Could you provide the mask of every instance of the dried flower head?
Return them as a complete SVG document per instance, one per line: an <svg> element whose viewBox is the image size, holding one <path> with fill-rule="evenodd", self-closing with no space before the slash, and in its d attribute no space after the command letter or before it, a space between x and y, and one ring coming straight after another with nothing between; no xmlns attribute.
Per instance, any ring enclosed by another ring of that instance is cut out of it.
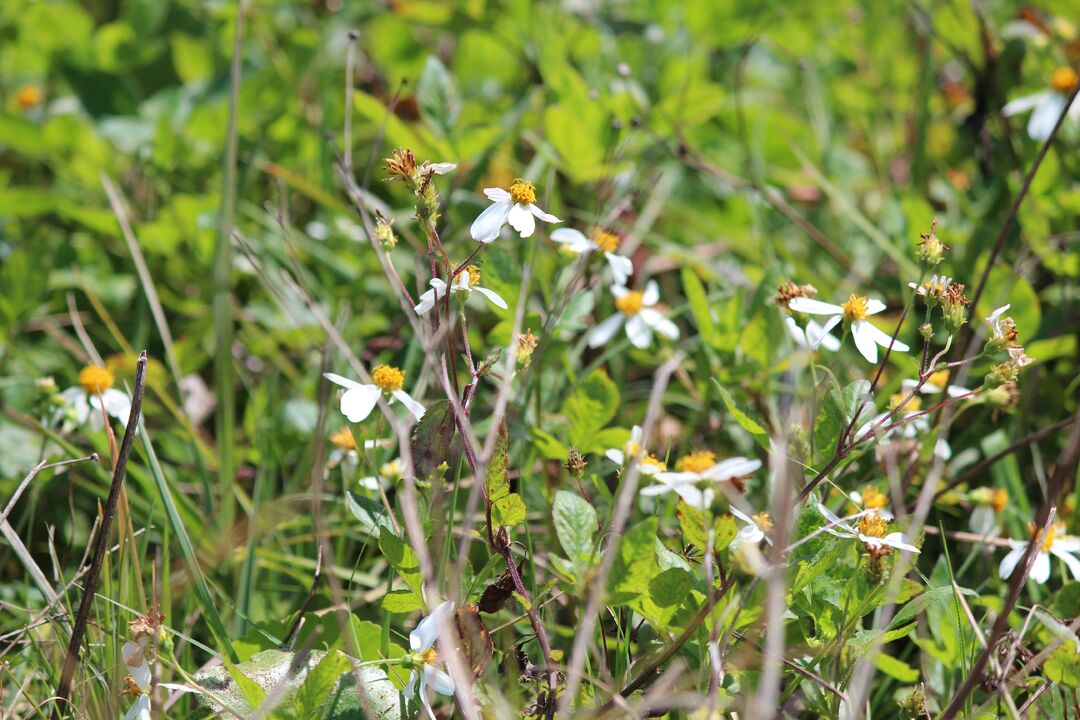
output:
<svg viewBox="0 0 1080 720"><path fill-rule="evenodd" d="M816 295L818 291L815 287L809 284L797 285L791 281L785 281L778 286L778 290L773 300L781 307L787 308L789 303L793 298L800 297L812 297Z"/></svg>

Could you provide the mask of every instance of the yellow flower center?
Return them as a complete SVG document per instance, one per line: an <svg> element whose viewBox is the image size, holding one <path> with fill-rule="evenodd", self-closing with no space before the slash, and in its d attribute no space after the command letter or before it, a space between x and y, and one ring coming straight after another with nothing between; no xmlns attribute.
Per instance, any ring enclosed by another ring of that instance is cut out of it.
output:
<svg viewBox="0 0 1080 720"><path fill-rule="evenodd" d="M767 532L772 529L773 523L767 512L762 512L751 517L754 522L763 532Z"/></svg>
<svg viewBox="0 0 1080 720"><path fill-rule="evenodd" d="M615 299L615 307L622 313L628 316L636 315L640 311L643 306L643 292L639 291L629 291L624 296Z"/></svg>
<svg viewBox="0 0 1080 720"><path fill-rule="evenodd" d="M398 368L386 365L380 365L373 370L372 375L373 382L382 390L387 393L402 389L404 380L405 373Z"/></svg>
<svg viewBox="0 0 1080 720"><path fill-rule="evenodd" d="M657 468L659 471L663 472L667 470L666 464L662 461L658 459L655 455L651 453L642 458L641 463L644 466L649 466Z"/></svg>
<svg viewBox="0 0 1080 720"><path fill-rule="evenodd" d="M1058 523L1051 525L1048 529L1041 545L1041 552L1049 552L1050 548L1054 541L1056 533L1060 532L1063 534L1065 528L1064 523ZM1029 523L1028 528L1032 538L1036 539L1041 535L1041 530L1036 528L1034 523Z"/></svg>
<svg viewBox="0 0 1080 720"><path fill-rule="evenodd" d="M23 110L31 109L41 104L43 98L43 94L40 88L35 85L27 85L22 87L17 91L15 99L18 107Z"/></svg>
<svg viewBox="0 0 1080 720"><path fill-rule="evenodd" d="M887 527L886 521L876 512L872 512L865 515L861 518L858 527L860 533L868 537L881 538L886 535Z"/></svg>
<svg viewBox="0 0 1080 720"><path fill-rule="evenodd" d="M593 240L600 250L606 253L612 253L616 251L620 243L620 238L616 235L596 228L593 233Z"/></svg>
<svg viewBox="0 0 1080 720"><path fill-rule="evenodd" d="M380 475L387 479L399 479L402 475L400 459L396 459L382 465L380 469Z"/></svg>
<svg viewBox="0 0 1080 720"><path fill-rule="evenodd" d="M426 650L418 653L416 660L421 663L434 666L437 662L437 653L435 648L431 647Z"/></svg>
<svg viewBox="0 0 1080 720"><path fill-rule="evenodd" d="M478 265L473 264L466 267L466 271L468 274L468 282L470 288L476 285L480 282L480 271Z"/></svg>
<svg viewBox="0 0 1080 720"><path fill-rule="evenodd" d="M680 472L686 472L701 473L714 466L717 462L715 453L711 451L698 451L680 458L676 465L676 470Z"/></svg>
<svg viewBox="0 0 1080 720"><path fill-rule="evenodd" d="M343 428L330 436L330 441L341 450L350 451L358 450L358 446L354 436L349 428Z"/></svg>
<svg viewBox="0 0 1080 720"><path fill-rule="evenodd" d="M1055 70L1051 76L1051 87L1055 90L1061 93L1068 93L1072 91L1080 81L1080 76L1072 67L1062 67Z"/></svg>
<svg viewBox="0 0 1080 720"><path fill-rule="evenodd" d="M1006 490L999 488L995 490L991 500L991 505L995 511L999 513L1002 512L1008 503L1009 496Z"/></svg>
<svg viewBox="0 0 1080 720"><path fill-rule="evenodd" d="M944 388L947 385L949 377L949 370L941 370L931 374L928 379L928 382L940 388Z"/></svg>
<svg viewBox="0 0 1080 720"><path fill-rule="evenodd" d="M868 509L883 509L888 503L888 499L886 495L874 487L869 487L864 490L862 496L864 507Z"/></svg>
<svg viewBox="0 0 1080 720"><path fill-rule="evenodd" d="M111 388L114 384L114 376L112 372L106 368L92 365L87 365L80 373L78 378L80 384L88 394L99 394Z"/></svg>
<svg viewBox="0 0 1080 720"><path fill-rule="evenodd" d="M852 293L849 297L848 301L842 304L845 317L853 321L863 320L868 314L868 296L857 296Z"/></svg>
<svg viewBox="0 0 1080 720"><path fill-rule="evenodd" d="M535 186L530 182L519 178L514 180L509 189L509 192L514 203L525 205L533 204L536 200Z"/></svg>
<svg viewBox="0 0 1080 720"><path fill-rule="evenodd" d="M904 406L905 412L918 412L921 408L921 399L916 395L908 400ZM907 396L907 393L898 393L890 396L890 409L897 409Z"/></svg>

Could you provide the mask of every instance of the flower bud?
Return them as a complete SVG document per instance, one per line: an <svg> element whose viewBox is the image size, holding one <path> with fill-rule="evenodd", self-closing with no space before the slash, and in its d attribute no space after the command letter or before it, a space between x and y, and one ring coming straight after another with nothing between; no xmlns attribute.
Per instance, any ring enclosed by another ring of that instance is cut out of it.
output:
<svg viewBox="0 0 1080 720"><path fill-rule="evenodd" d="M921 233L922 242L918 243L918 247L917 256L920 262L929 266L935 266L939 264L943 261L945 252L949 250L940 240L936 235L937 218L935 217L932 222L929 233Z"/></svg>

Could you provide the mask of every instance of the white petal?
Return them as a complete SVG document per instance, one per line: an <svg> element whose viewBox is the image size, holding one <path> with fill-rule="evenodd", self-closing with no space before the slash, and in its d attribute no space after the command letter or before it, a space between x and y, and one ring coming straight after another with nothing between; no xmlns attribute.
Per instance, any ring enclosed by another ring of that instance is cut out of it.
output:
<svg viewBox="0 0 1080 720"><path fill-rule="evenodd" d="M639 314L629 318L626 323L626 334L632 345L638 348L643 349L647 348L652 342L652 329L644 322Z"/></svg>
<svg viewBox="0 0 1080 720"><path fill-rule="evenodd" d="M871 364L876 364L877 360L877 347L874 341L873 333L867 329L873 327L867 320L860 320L852 323L851 332L855 345L862 356Z"/></svg>
<svg viewBox="0 0 1080 720"><path fill-rule="evenodd" d="M150 720L151 716L151 703L149 695L139 695L136 699L134 703L123 717L123 720Z"/></svg>
<svg viewBox="0 0 1080 720"><path fill-rule="evenodd" d="M841 306L835 305L804 297L798 297L790 299L788 306L791 310L804 313L823 315L843 315L844 311Z"/></svg>
<svg viewBox="0 0 1080 720"><path fill-rule="evenodd" d="M373 476L370 476L358 479L357 484L362 489L370 491L377 491L380 484L380 478Z"/></svg>
<svg viewBox="0 0 1080 720"><path fill-rule="evenodd" d="M325 378L338 385L347 389L351 389L363 386L357 382L334 373L324 373Z"/></svg>
<svg viewBox="0 0 1080 720"><path fill-rule="evenodd" d="M141 691L148 694L152 681L151 671L145 656L145 650L139 645L130 641L123 644L121 654L127 671Z"/></svg>
<svg viewBox="0 0 1080 720"><path fill-rule="evenodd" d="M762 465L761 460L736 457L723 460L701 474L704 479L720 482L747 475L757 471Z"/></svg>
<svg viewBox="0 0 1080 720"><path fill-rule="evenodd" d="M443 175L455 170L457 166L456 163L444 162L438 162L434 163L425 163L424 167L429 171L437 175Z"/></svg>
<svg viewBox="0 0 1080 720"><path fill-rule="evenodd" d="M435 667L429 665L424 668L426 676L427 683L431 685L436 692L440 694L449 696L454 694L454 684L452 678L445 672Z"/></svg>
<svg viewBox="0 0 1080 720"><path fill-rule="evenodd" d="M758 545L765 536L762 530L755 524L752 523L740 529L736 536L731 542L731 549L737 549L741 545L745 544L752 545Z"/></svg>
<svg viewBox="0 0 1080 720"><path fill-rule="evenodd" d="M511 197L510 193L506 190L502 188L494 187L496 188L485 188L483 191L484 195L490 200L497 203L509 201Z"/></svg>
<svg viewBox="0 0 1080 720"><path fill-rule="evenodd" d="M392 392L392 396L402 403L418 422L422 418L426 411L425 407L420 403L416 401L408 394L402 390L396 390Z"/></svg>
<svg viewBox="0 0 1080 720"><path fill-rule="evenodd" d="M656 496L670 492L675 489L675 486L662 483L642 487L639 494L646 496Z"/></svg>
<svg viewBox="0 0 1080 720"><path fill-rule="evenodd" d="M886 545L894 548L920 554L920 550L916 547L904 541L904 538L902 534L898 532L894 532L887 535L881 539L881 542Z"/></svg>
<svg viewBox="0 0 1080 720"><path fill-rule="evenodd" d="M825 345L826 348L835 351L840 349L840 340L835 338L829 334L831 330L841 323L843 319L843 315L834 315L826 320L821 326L821 336L818 342ZM808 333L808 339L813 338ZM808 328L811 327L808 320Z"/></svg>
<svg viewBox="0 0 1080 720"><path fill-rule="evenodd" d="M581 253L591 249L592 244L588 238L578 230L573 228L559 228L550 233L550 238L554 241L564 245L570 250L576 253Z"/></svg>
<svg viewBox="0 0 1080 720"><path fill-rule="evenodd" d="M484 243L490 243L496 239L507 220L512 204L507 200L497 202L485 209L474 221L470 228L471 237L475 240Z"/></svg>
<svg viewBox="0 0 1080 720"><path fill-rule="evenodd" d="M380 393L379 387L372 385L355 384L355 386L345 392L340 399L340 409L343 415L352 423L359 423L368 417L376 404Z"/></svg>
<svg viewBox="0 0 1080 720"><path fill-rule="evenodd" d="M614 284L610 286L610 291L615 298L620 299L626 296L631 291L623 285L619 284Z"/></svg>
<svg viewBox="0 0 1080 720"><path fill-rule="evenodd" d="M408 682L403 692L404 696L408 699L411 700L415 698L419 676L422 674L417 670L415 668L410 674ZM410 634L410 644L411 642L411 636ZM414 652L417 650L414 647Z"/></svg>
<svg viewBox="0 0 1080 720"><path fill-rule="evenodd" d="M864 325L863 332L868 333L875 343L883 347L889 347L891 344L893 351L902 352L906 352L910 350L909 346L898 340L893 340L891 334L886 333L878 328L868 321L863 321Z"/></svg>
<svg viewBox="0 0 1080 720"><path fill-rule="evenodd" d="M798 348L809 349L810 346L807 340L807 335L801 327L800 328L792 316L786 316L785 323L789 333Z"/></svg>
<svg viewBox="0 0 1080 720"><path fill-rule="evenodd" d="M106 411L109 415L126 423L129 418L131 409L131 402L129 397L124 392L114 388L111 388L104 391L101 396ZM100 411L101 403L97 396L89 396L90 405L94 408Z"/></svg>
<svg viewBox="0 0 1080 720"><path fill-rule="evenodd" d="M1005 555L999 565L999 574L1002 579L1008 579L1012 574L1016 566L1025 553L1026 543L1018 543L1011 551Z"/></svg>
<svg viewBox="0 0 1080 720"><path fill-rule="evenodd" d="M625 284L633 272L633 265L631 259L612 253L605 253L605 256L611 269L614 280L620 284Z"/></svg>
<svg viewBox="0 0 1080 720"><path fill-rule="evenodd" d="M945 438L939 438L935 444L934 455L942 460L947 461L951 459L952 455L951 447ZM923 416L918 419L923 420L927 416ZM909 425L914 425L917 423L912 423Z"/></svg>
<svg viewBox="0 0 1080 720"><path fill-rule="evenodd" d="M694 485L684 484L679 484L673 488L683 501L691 507L701 510L708 508L712 503L714 492L710 489L703 490Z"/></svg>
<svg viewBox="0 0 1080 720"><path fill-rule="evenodd" d="M487 298L491 303L502 309L507 309L508 307L507 303L495 292L489 289L478 286L473 286L472 289Z"/></svg>
<svg viewBox="0 0 1080 720"><path fill-rule="evenodd" d="M1030 110L1043 103L1044 99L1052 93L1049 91L1043 91L1018 98L1007 103L1002 110L1003 115L1010 117Z"/></svg>
<svg viewBox="0 0 1080 720"><path fill-rule="evenodd" d="M624 316L620 313L616 313L591 329L587 336L587 343L589 347L595 348L605 344L612 338L622 325L624 321Z"/></svg>
<svg viewBox="0 0 1080 720"><path fill-rule="evenodd" d="M414 307L414 311L419 315L425 314L435 307L439 297L442 288L433 288L423 293L420 297L419 303ZM431 283L439 282L443 287L445 284L442 280L433 279Z"/></svg>
<svg viewBox="0 0 1080 720"><path fill-rule="evenodd" d="M514 204L510 209L507 218L509 223L519 234L523 238L527 238L531 236L535 230L535 220L533 214L528 211L528 209L520 204Z"/></svg>
<svg viewBox="0 0 1080 720"><path fill-rule="evenodd" d="M1064 562L1075 579L1080 581L1080 560L1073 555L1057 547L1058 543L1052 543L1049 551Z"/></svg>
<svg viewBox="0 0 1080 720"><path fill-rule="evenodd" d="M946 389L947 394L952 398L960 397L969 394L971 390L965 387L954 385L949 385Z"/></svg>
<svg viewBox="0 0 1080 720"><path fill-rule="evenodd" d="M454 608L454 603L447 601L435 607L427 617L423 618L414 630L409 634L410 648L415 652L426 650L433 646L438 637L440 629L447 621Z"/></svg>
<svg viewBox="0 0 1080 720"><path fill-rule="evenodd" d="M606 457L617 465L622 466L625 461L625 455L620 449L607 449L604 456Z"/></svg>
<svg viewBox="0 0 1080 720"><path fill-rule="evenodd" d="M996 514L991 506L979 506L972 511L969 523L969 526L972 532L982 535L988 535L992 533L996 525Z"/></svg>
<svg viewBox="0 0 1080 720"><path fill-rule="evenodd" d="M642 302L644 306L649 307L654 305L659 301L660 297L658 283L654 280L650 280L646 285L642 298Z"/></svg>
<svg viewBox="0 0 1080 720"><path fill-rule="evenodd" d="M526 208L532 215L539 219L549 223L558 223L562 221L555 216L544 211L534 204L530 204Z"/></svg>
<svg viewBox="0 0 1080 720"><path fill-rule="evenodd" d="M882 301L875 299L867 299L867 314L869 315L878 314L886 309L886 305Z"/></svg>
<svg viewBox="0 0 1080 720"><path fill-rule="evenodd" d="M680 484L694 483L703 480L701 474L693 472L663 472L656 475L658 480L672 486Z"/></svg>
<svg viewBox="0 0 1080 720"><path fill-rule="evenodd" d="M1049 578L1051 570L1050 554L1039 551L1034 563L1029 578L1040 584L1044 584Z"/></svg>
<svg viewBox="0 0 1080 720"><path fill-rule="evenodd" d="M639 316L644 323L661 334L672 340L678 339L680 333L677 325L656 311L650 308L644 308L639 312Z"/></svg>
<svg viewBox="0 0 1080 720"><path fill-rule="evenodd" d="M643 433L643 428L639 425L633 425L631 431L630 437L630 441L639 445L642 443Z"/></svg>
<svg viewBox="0 0 1080 720"><path fill-rule="evenodd" d="M1027 127L1028 134L1033 139L1041 142L1048 139L1060 115L1064 112L1066 98L1058 93L1052 93L1035 108L1030 117Z"/></svg>

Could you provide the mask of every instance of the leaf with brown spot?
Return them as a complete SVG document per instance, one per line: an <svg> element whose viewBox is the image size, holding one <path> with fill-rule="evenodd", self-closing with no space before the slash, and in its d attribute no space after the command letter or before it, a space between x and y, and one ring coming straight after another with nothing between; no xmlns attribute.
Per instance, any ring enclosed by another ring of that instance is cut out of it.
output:
<svg viewBox="0 0 1080 720"><path fill-rule="evenodd" d="M422 418L413 428L411 442L411 452L417 478L426 478L440 465L446 460L455 431L453 411L448 400L440 400L429 407Z"/></svg>
<svg viewBox="0 0 1080 720"><path fill-rule="evenodd" d="M480 616L476 605L467 604L455 610L454 619L454 627L458 637L458 648L474 677L478 678L483 674L493 657L494 647L488 629Z"/></svg>

